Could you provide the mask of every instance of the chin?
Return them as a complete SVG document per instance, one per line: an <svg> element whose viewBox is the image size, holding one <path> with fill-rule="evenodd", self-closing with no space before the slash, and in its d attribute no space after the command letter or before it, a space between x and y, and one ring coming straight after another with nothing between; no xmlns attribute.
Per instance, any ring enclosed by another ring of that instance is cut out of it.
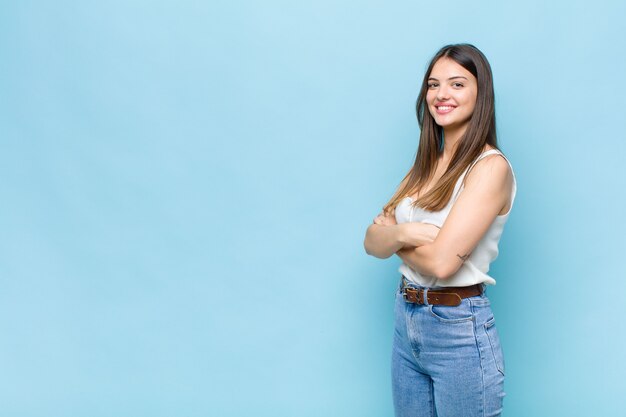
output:
<svg viewBox="0 0 626 417"><path fill-rule="evenodd" d="M435 123L439 126L443 128L450 127L455 125L458 123L446 121L441 122L436 120L435 119Z"/></svg>
<svg viewBox="0 0 626 417"><path fill-rule="evenodd" d="M460 128L464 126L467 127L469 124L469 120L462 121L450 120L439 120L435 119L435 123L439 126L443 128Z"/></svg>

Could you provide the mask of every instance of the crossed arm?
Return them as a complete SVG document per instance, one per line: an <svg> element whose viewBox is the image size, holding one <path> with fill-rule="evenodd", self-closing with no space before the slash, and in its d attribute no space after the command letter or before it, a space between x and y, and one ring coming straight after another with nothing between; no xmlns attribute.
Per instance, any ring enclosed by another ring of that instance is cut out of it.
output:
<svg viewBox="0 0 626 417"><path fill-rule="evenodd" d="M501 210L507 205L512 188L513 180L508 163L501 157L495 155L484 158L475 165L465 178L465 187L456 201L440 230L435 226L423 223L410 223L396 224L393 215L385 216L381 214L374 219L374 223L368 227L364 243L367 254L386 259L395 253L409 266L423 275L446 279L452 276L466 260Z"/></svg>

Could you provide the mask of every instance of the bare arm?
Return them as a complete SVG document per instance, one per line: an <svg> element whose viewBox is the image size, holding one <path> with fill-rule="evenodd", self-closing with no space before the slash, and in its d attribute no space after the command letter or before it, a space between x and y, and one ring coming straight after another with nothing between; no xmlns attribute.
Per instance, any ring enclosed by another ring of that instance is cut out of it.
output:
<svg viewBox="0 0 626 417"><path fill-rule="evenodd" d="M421 274L446 279L453 275L467 259L503 207L507 204L512 190L513 178L508 164L503 158L497 156L487 157L478 162L467 175L464 189L453 206L436 239L431 243L414 248L404 248L397 251L398 256L411 267Z"/></svg>
<svg viewBox="0 0 626 417"><path fill-rule="evenodd" d="M365 238L364 244L366 252L370 255L380 258L387 258L403 248L411 248L433 242L439 230L436 226L428 224L415 222L399 224L396 223L394 214L385 215L381 213L374 220L373 224L368 227Z"/></svg>

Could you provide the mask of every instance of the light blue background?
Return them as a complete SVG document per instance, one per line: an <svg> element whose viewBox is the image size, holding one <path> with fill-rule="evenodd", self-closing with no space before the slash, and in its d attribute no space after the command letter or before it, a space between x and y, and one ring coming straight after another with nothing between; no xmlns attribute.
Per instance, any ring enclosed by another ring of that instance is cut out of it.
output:
<svg viewBox="0 0 626 417"><path fill-rule="evenodd" d="M283 1L120 1L2 1L0 14L0 416L391 416L390 359L393 296L398 277L398 259L382 261L365 255L362 245L365 229L389 197L413 160L419 133L413 108L428 58L445 43L472 42L486 54L494 69L500 146L513 164L520 191L501 243L501 255L491 270L499 285L489 290L503 343L507 368L505 415L510 417L620 415L626 406L623 393L626 278L624 272L625 190L626 6L620 1L431 2Z"/></svg>

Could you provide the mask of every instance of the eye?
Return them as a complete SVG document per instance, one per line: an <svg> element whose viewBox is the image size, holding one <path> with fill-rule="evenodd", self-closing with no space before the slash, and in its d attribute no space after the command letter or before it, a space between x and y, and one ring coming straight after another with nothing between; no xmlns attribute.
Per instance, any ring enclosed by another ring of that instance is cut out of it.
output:
<svg viewBox="0 0 626 417"><path fill-rule="evenodd" d="M434 88L438 86L438 84L436 83L429 83L428 86L428 88Z"/></svg>
<svg viewBox="0 0 626 417"><path fill-rule="evenodd" d="M460 88L463 87L463 84L459 82L455 82L454 84L453 82L453 86L456 88Z"/></svg>

